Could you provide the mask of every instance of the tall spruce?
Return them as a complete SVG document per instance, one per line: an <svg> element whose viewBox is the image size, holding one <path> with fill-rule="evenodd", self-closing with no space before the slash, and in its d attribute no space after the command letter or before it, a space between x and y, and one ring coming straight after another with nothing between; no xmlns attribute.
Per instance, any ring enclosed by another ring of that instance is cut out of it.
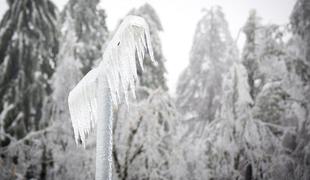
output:
<svg viewBox="0 0 310 180"><path fill-rule="evenodd" d="M214 121L215 113L220 104L220 98L222 94L221 85L222 87L222 77L228 70L232 63L238 59L238 52L233 40L229 31L227 22L221 8L219 7L215 7L204 11L204 15L198 23L195 34L192 48L190 56L190 64L184 71L180 77L177 88L177 105L179 109L183 114L187 120L200 121L204 123Z"/></svg>
<svg viewBox="0 0 310 180"><path fill-rule="evenodd" d="M104 10L97 7L100 0L70 0L65 7L61 15L60 20L63 36L64 38L70 30L73 34L74 41L72 53L75 59L81 63L80 68L83 74L86 74L93 66L97 59L101 57L105 42L108 37L108 31L105 20L106 19L106 15ZM58 61L64 61L62 59Z"/></svg>
<svg viewBox="0 0 310 180"><path fill-rule="evenodd" d="M10 136L18 139L22 138L30 132L35 130L39 130L42 126L46 125L46 120L42 121L43 108L46 102L46 99L51 92L50 79L53 74L55 66L55 59L58 49L58 43L56 25L56 7L48 0L26 0L20 1L16 0L8 1L9 8L1 21L0 28L0 96L1 100L0 105L0 122L1 136L0 141L2 146L7 146L10 142ZM9 135L3 136L3 134Z"/></svg>
<svg viewBox="0 0 310 180"><path fill-rule="evenodd" d="M58 42L56 24L57 9L50 0L13 0L8 2L8 9L4 15L0 25L0 96L1 100L0 105L0 146L1 150L8 149L1 152L2 162L2 167L0 171L0 179L30 178L43 179L47 177L47 169L53 164L45 162L52 159L51 151L46 149L46 145L42 139L34 141L31 137L37 132L41 131L43 136L45 135L41 129L46 127L50 123L50 119L45 115L48 114L47 102L50 101L50 96L52 92L50 81L55 69L55 61L58 50ZM37 151L35 158L32 151ZM12 172L12 168L16 169Z"/></svg>
<svg viewBox="0 0 310 180"><path fill-rule="evenodd" d="M257 94L257 89L255 89L255 79L257 79L258 73L258 56L257 54L258 48L257 46L259 38L258 30L261 25L260 23L260 19L257 15L256 11L252 10L243 29L243 31L246 37L246 40L242 56L242 62L245 67L246 67L248 74L248 78L250 89L250 95L254 100Z"/></svg>

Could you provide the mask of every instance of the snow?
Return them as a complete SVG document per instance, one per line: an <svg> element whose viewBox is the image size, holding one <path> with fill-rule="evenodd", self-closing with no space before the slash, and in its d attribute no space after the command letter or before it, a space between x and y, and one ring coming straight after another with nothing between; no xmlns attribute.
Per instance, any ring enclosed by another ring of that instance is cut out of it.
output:
<svg viewBox="0 0 310 180"><path fill-rule="evenodd" d="M238 83L237 87L239 98L238 103L240 103L240 105L252 104L253 102L253 101L249 93L249 87L248 83L247 74L246 70L244 66L240 64L235 64L235 71L237 74Z"/></svg>
<svg viewBox="0 0 310 180"><path fill-rule="evenodd" d="M206 61L202 63L202 71L206 71L210 69L210 62L211 61L207 60Z"/></svg>

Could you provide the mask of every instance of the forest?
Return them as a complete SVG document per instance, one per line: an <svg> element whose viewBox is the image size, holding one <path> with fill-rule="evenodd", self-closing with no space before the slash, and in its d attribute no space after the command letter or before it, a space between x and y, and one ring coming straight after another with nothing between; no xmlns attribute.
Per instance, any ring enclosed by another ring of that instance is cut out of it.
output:
<svg viewBox="0 0 310 180"><path fill-rule="evenodd" d="M251 10L240 32L246 37L241 52L231 34L224 10L219 5L205 9L196 26L189 56L189 63L180 76L176 88L176 95L171 95L167 82L168 71L165 64L168 60L163 53L161 35L164 28L154 7L148 3L129 11L126 15L135 15L144 18L149 28L155 63L151 61L151 55L145 54L143 63L144 69L137 67L136 98L129 94L128 103L123 102L112 109L113 118L112 180L310 180L310 0L296 0L288 24L264 23L257 10ZM68 101L69 93L88 72L99 64L104 53L116 30L110 30L105 20L109 14L98 6L100 0L69 0L61 11L57 7L52 0L6 0L8 8L0 21L0 180L82 180L95 179L96 145L96 132L89 134L85 147L76 143L69 112Z"/></svg>

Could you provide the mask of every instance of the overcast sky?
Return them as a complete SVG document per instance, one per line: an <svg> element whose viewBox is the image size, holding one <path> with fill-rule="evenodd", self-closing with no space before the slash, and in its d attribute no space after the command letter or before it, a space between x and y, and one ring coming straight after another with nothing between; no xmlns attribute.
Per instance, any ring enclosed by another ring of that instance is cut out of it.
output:
<svg viewBox="0 0 310 180"><path fill-rule="evenodd" d="M147 2L153 6L157 12L161 20L164 30L161 36L163 52L167 60L166 65L168 72L167 76L169 89L172 94L174 94L178 78L180 74L188 64L189 60L189 55L196 24L202 16L201 11L202 8L208 8L214 5L221 5L228 21L233 38L236 38L239 31L245 22L251 9L257 9L258 15L262 17L264 23L268 23L285 24L289 22L289 17L296 0L101 0L100 6L106 10L107 14L107 22L109 30L113 30L118 20L126 15L131 8L138 7L146 2ZM6 0L0 0L0 18L7 8ZM61 10L64 5L69 0L52 0ZM241 50L244 42L244 37L242 33L238 40L238 46Z"/></svg>

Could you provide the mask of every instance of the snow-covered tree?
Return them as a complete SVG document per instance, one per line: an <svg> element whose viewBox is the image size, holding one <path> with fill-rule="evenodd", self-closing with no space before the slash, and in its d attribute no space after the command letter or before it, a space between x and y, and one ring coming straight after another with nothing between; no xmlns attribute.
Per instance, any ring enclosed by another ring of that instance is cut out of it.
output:
<svg viewBox="0 0 310 180"><path fill-rule="evenodd" d="M308 179L307 165L301 159L306 156L306 150L308 146L309 137L305 130L307 126L307 117L308 107L305 93L308 87L302 85L302 78L297 77L302 74L298 66L304 46L295 43L299 40L294 35L288 44L283 40L291 35L286 26L268 25L264 25L254 22L256 14L252 12L248 21L244 29L247 39L244 50L243 63L247 69L251 95L254 101L251 109L252 117L258 123L264 125L258 129L264 129L269 132L268 136L273 137L272 144L274 144L274 150L265 149L261 150L271 157L264 161L264 166L268 169L260 171L256 163L252 163L253 171L254 175L260 179L281 179L285 178L292 179ZM260 144L268 142L266 138ZM258 158L254 154L253 158Z"/></svg>
<svg viewBox="0 0 310 180"><path fill-rule="evenodd" d="M186 120L191 120L193 126L197 125L201 128L204 128L204 123L214 120L216 110L219 106L222 92L221 90L222 82L222 77L228 70L232 63L238 59L238 55L237 49L231 36L223 13L220 7L214 7L209 10L205 10L205 14L199 22L196 29L194 40L190 56L190 64L184 71L180 77L177 88L177 105L180 111L184 116ZM190 132L199 132L202 130L193 130L191 127ZM197 123L197 121L203 122L203 124Z"/></svg>
<svg viewBox="0 0 310 180"><path fill-rule="evenodd" d="M295 5L291 18L291 21L292 27L295 37L295 38L293 42L293 46L295 43L295 47L291 48L296 58L294 60L291 64L291 69L298 75L300 79L303 83L303 89L305 89L306 94L304 94L307 102L310 102L310 84L309 86L310 78L310 33L309 28L310 30L309 15L310 17L309 1L303 0L298 0Z"/></svg>
<svg viewBox="0 0 310 180"><path fill-rule="evenodd" d="M302 37L305 44L306 51L305 54L305 62L306 60L308 67L309 65L310 57L310 49L309 51L310 43L310 35L309 31L310 27L310 17L310 7L309 9L310 2L306 0L298 0L296 3L292 13L291 19L291 23L293 27L294 32L301 36ZM309 67L307 68L309 71Z"/></svg>
<svg viewBox="0 0 310 180"><path fill-rule="evenodd" d="M275 166L282 162L290 160L285 156L279 156L283 150L280 138L275 135L270 127L271 125L263 122L259 119L255 118L252 113L251 108L253 101L250 94L250 90L247 79L248 75L245 67L241 64L235 64L231 68L229 73L224 76L223 85L223 95L221 100L221 104L214 121L208 124L202 138L198 138L194 141L193 146L186 154L186 158L189 168L189 179L242 179L246 180L257 179L278 179L273 176L275 171L273 166ZM197 161L198 158L202 161Z"/></svg>
<svg viewBox="0 0 310 180"><path fill-rule="evenodd" d="M246 40L245 45L243 50L242 61L247 70L248 74L248 78L250 89L250 94L254 100L257 93L257 89L256 87L261 80L257 77L259 76L258 69L258 50L257 45L260 38L258 31L259 28L261 28L260 18L257 15L255 10L250 11L250 16L249 16L245 26L243 28L243 32L244 32L246 36ZM255 87L255 79L257 85Z"/></svg>
<svg viewBox="0 0 310 180"><path fill-rule="evenodd" d="M165 64L164 64L166 60L163 54L162 49L161 41L159 35L159 33L164 30L163 29L161 22L155 10L150 4L146 3L146 4L142 6L137 9L134 9L129 12L129 14L143 17L149 25L154 55L155 58L157 63L156 64L152 64L149 60L150 57L148 56L145 57L144 65L145 71L138 69L138 72L140 85L146 87L154 89L161 88L164 90L168 90L166 79L166 69Z"/></svg>
<svg viewBox="0 0 310 180"><path fill-rule="evenodd" d="M248 74L248 79L250 87L250 93L255 103L258 95L262 90L264 86L269 83L278 83L284 79L287 75L286 65L285 61L286 55L285 49L286 51L285 43L283 39L286 32L286 27L282 27L274 24L267 25L263 25L260 20L255 10L252 10L248 19L243 29L246 36L246 42L243 50L242 61L247 70Z"/></svg>
<svg viewBox="0 0 310 180"><path fill-rule="evenodd" d="M286 63L287 56L286 49L287 51L286 45L283 39L284 35L288 34L285 27L284 28L276 25L265 25L256 30L256 34L260 34L259 41L256 42L256 59L252 59L256 64L257 69L254 71L252 71L247 67L249 74L254 73L256 75L252 77L249 75L249 76L254 82L252 89L252 96L255 102L253 106L253 115L257 118L263 121L276 124L283 124L285 120L286 113L285 112L287 105L286 101L289 96L286 86L288 86L288 82L286 81L288 77L288 73ZM244 46L246 50L249 44ZM245 62L246 58L242 61Z"/></svg>
<svg viewBox="0 0 310 180"><path fill-rule="evenodd" d="M298 0L296 3L291 16L291 22L293 34L287 45L287 51L288 57L286 61L289 74L287 90L288 90L290 96L288 100L291 104L290 108L292 113L291 118L291 122L294 122L292 126L295 127L294 131L291 136L287 136L284 140L285 145L290 149L289 154L292 159L285 167L289 170L288 176L292 179L309 179L310 175L309 168L309 154L310 140L309 127L310 88L310 68L309 53L310 55L309 44L310 35L309 30L309 17L310 13L309 6L309 1L303 0Z"/></svg>
<svg viewBox="0 0 310 180"><path fill-rule="evenodd" d="M55 62L55 57L57 53L57 42L55 22L56 11L55 7L51 2L46 0L42 1L34 1L29 0L25 1L10 1L8 10L5 14L1 22L1 44L0 51L1 73L1 90L0 95L2 100L0 109L1 111L1 129L5 129L3 133L7 133L17 138L21 138L31 131L39 129L43 124L41 120L43 102L45 98L51 91L50 85L48 81L54 72ZM1 144L4 146L9 144L9 139L5 138L1 139Z"/></svg>
<svg viewBox="0 0 310 180"><path fill-rule="evenodd" d="M286 44L283 38L288 35L287 28L288 27L275 25L274 24L266 25L261 24L257 16L255 11L251 11L248 19L243 29L246 36L246 42L244 47L242 63L244 64L247 70L251 96L253 99L253 113L254 117L266 122L277 124L283 124L285 120L287 104L286 101L289 96L287 89L288 84L287 80L289 75L288 73L286 60L288 59Z"/></svg>
<svg viewBox="0 0 310 180"><path fill-rule="evenodd" d="M69 0L62 13L60 17L61 30L65 38L67 34L73 31L74 35L74 41L71 43L74 43L72 52L75 59L81 63L81 70L85 75L94 65L96 60L97 60L101 57L105 42L108 37L108 32L105 21L106 17L105 11L103 9L99 9L98 6L99 0Z"/></svg>
<svg viewBox="0 0 310 180"><path fill-rule="evenodd" d="M33 178L42 179L46 178L47 163L41 161L41 158L46 160L48 152L45 142L38 140L36 141L31 139L35 133L32 131L39 131L41 128L46 127L49 121L45 116L45 110L51 91L50 79L53 74L55 66L55 61L58 49L58 44L56 22L56 16L57 12L53 3L48 0L26 0L20 1L16 0L8 1L8 9L4 15L0 25L0 96L1 100L0 107L0 142L1 152L4 162L0 172L0 179L12 179L25 177L29 179ZM10 167L10 160L12 163Z"/></svg>
<svg viewBox="0 0 310 180"><path fill-rule="evenodd" d="M242 60L243 65L236 63L228 74L223 74L222 93L213 121L205 126L200 138L188 138L188 132L183 135L184 158L186 162L187 172L185 179L283 179L307 179L309 174L307 162L309 136L306 130L308 126L308 120L307 89L307 84L302 82L307 77L306 72L301 70L295 61L301 58L304 51L304 43L295 45L296 37L287 44L285 40L291 35L286 26L268 25L261 24L253 11L243 30L246 34L247 39L244 50Z"/></svg>
<svg viewBox="0 0 310 180"><path fill-rule="evenodd" d="M310 95L309 91L310 87L309 83L310 81L310 33L309 29L310 29L309 21L310 12L309 5L310 5L309 1L303 0L298 0L295 5L291 18L291 22L293 31L295 36L295 40L294 38L293 41L291 49L293 53L296 57L291 65L292 70L298 75L304 86L303 87L307 93L305 95L306 101L310 103Z"/></svg>
<svg viewBox="0 0 310 180"><path fill-rule="evenodd" d="M129 109L122 105L116 114L117 117L114 124L114 133L113 156L115 172L114 179L118 179L122 180L129 179L172 179L179 173L178 169L172 169L175 167L179 157L175 151L177 151L176 146L172 146L176 141L176 119L177 113L172 100L167 93L161 90L154 90L144 87L140 87L137 89L138 94L146 94L136 102L131 104Z"/></svg>

